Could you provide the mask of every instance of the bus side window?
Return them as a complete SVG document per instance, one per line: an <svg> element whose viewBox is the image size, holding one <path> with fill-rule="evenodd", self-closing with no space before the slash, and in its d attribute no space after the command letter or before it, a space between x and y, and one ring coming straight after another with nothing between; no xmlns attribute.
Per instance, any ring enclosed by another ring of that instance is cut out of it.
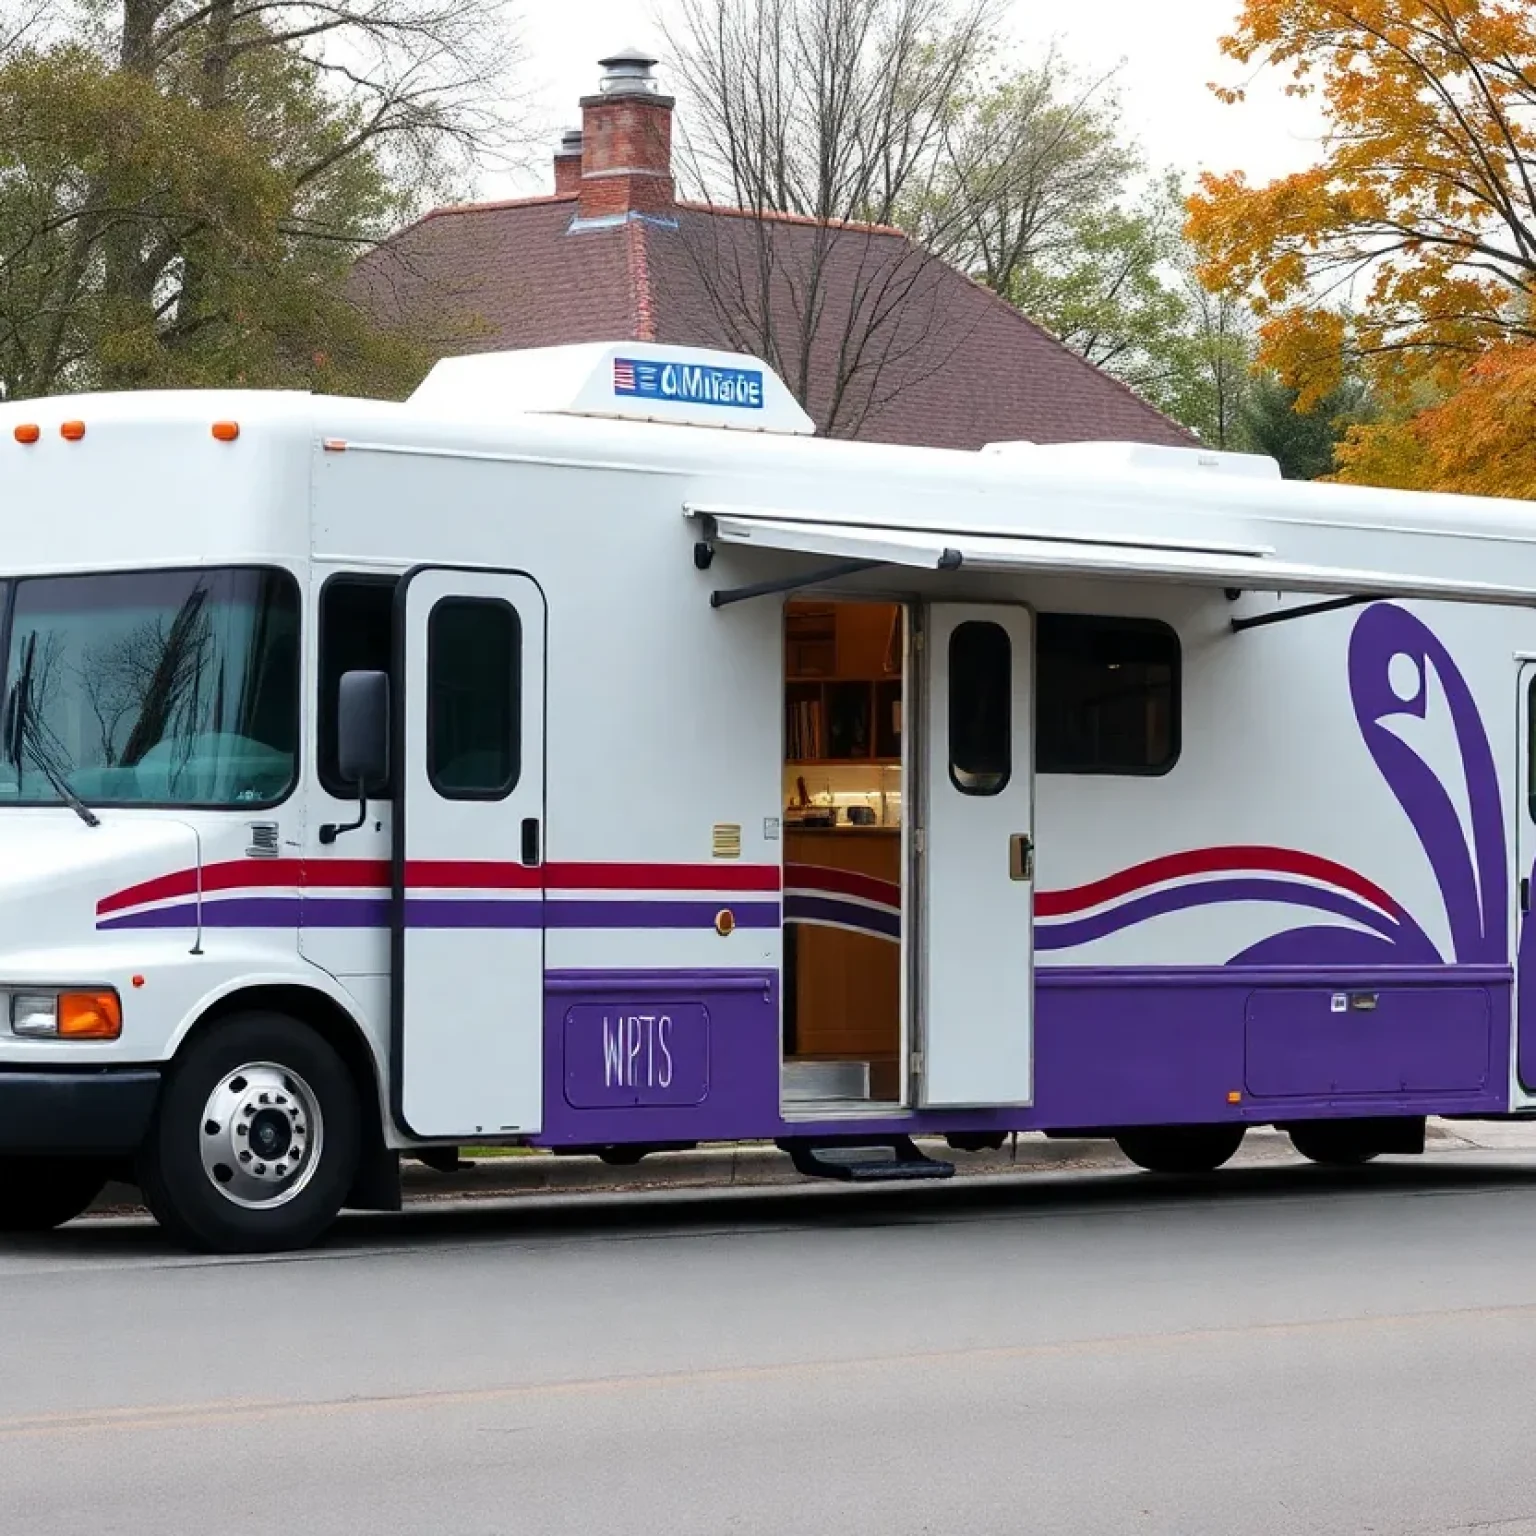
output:
<svg viewBox="0 0 1536 1536"><path fill-rule="evenodd" d="M364 576L335 576L325 583L320 596L317 729L318 773L323 788L339 798L353 799L357 786L344 784L339 773L337 705L339 681L344 672L355 670L390 672L392 663L392 633L396 579ZM387 784L369 789L373 798L389 799L392 788Z"/></svg>

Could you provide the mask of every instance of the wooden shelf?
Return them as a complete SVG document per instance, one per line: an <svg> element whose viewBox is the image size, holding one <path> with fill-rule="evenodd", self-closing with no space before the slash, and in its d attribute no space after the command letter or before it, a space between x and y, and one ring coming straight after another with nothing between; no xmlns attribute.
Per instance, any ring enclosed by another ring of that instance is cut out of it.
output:
<svg viewBox="0 0 1536 1536"><path fill-rule="evenodd" d="M900 767L903 760L898 757L836 757L838 758L786 759L785 767L828 768L851 766Z"/></svg>

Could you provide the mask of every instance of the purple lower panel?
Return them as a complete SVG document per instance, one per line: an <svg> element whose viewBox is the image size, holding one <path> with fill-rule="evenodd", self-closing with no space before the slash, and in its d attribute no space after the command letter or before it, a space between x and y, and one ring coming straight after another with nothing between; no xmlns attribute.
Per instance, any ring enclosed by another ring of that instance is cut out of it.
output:
<svg viewBox="0 0 1536 1536"><path fill-rule="evenodd" d="M611 1143L728 1140L771 1135L777 1123L779 1056L779 1001L777 972L764 971L565 971L545 975L544 1133L537 1140L547 1145L606 1145Z"/></svg>
<svg viewBox="0 0 1536 1536"><path fill-rule="evenodd" d="M1399 966L1318 971L1301 968L1148 969L1134 973L1109 969L1043 968L1037 973L1036 1100L1030 1119L1037 1129L1237 1120L1261 1122L1290 1116L1503 1111L1507 1106L1513 972L1502 966ZM1368 1011L1356 1005L1373 997L1377 1007Z"/></svg>
<svg viewBox="0 0 1536 1536"><path fill-rule="evenodd" d="M978 1111L921 1110L880 1119L784 1121L779 1114L779 1030L777 976L768 972L562 972L546 981L545 1143L559 1145L717 1140L840 1133L1074 1129L1235 1120L1256 1123L1313 1116L1504 1112L1508 1105L1512 971L1500 966L1399 966L1316 971L1291 967L1123 970L1043 967L1037 972L1034 1104ZM1348 1002L1374 994L1374 1010Z"/></svg>

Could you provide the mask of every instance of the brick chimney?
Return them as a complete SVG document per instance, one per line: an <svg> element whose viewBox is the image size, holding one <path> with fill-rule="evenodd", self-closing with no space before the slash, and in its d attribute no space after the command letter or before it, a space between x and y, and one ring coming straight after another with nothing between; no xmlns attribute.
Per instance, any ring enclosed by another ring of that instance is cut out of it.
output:
<svg viewBox="0 0 1536 1536"><path fill-rule="evenodd" d="M603 71L597 94L582 98L581 166L579 213L580 220L617 219L633 213L666 216L674 206L674 187L671 170L671 130L674 99L660 94L652 71L657 60L632 47L599 61Z"/></svg>
<svg viewBox="0 0 1536 1536"><path fill-rule="evenodd" d="M579 193L582 173L583 136L580 128L566 130L562 135L559 146L554 157L555 195L574 195Z"/></svg>

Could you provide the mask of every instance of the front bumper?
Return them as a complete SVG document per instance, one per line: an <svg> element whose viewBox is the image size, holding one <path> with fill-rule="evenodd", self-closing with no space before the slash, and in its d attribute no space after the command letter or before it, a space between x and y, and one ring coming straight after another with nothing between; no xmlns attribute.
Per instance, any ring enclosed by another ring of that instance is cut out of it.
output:
<svg viewBox="0 0 1536 1536"><path fill-rule="evenodd" d="M158 1068L53 1071L0 1069L0 1155L43 1154L125 1155L138 1149L153 1115L162 1080Z"/></svg>

